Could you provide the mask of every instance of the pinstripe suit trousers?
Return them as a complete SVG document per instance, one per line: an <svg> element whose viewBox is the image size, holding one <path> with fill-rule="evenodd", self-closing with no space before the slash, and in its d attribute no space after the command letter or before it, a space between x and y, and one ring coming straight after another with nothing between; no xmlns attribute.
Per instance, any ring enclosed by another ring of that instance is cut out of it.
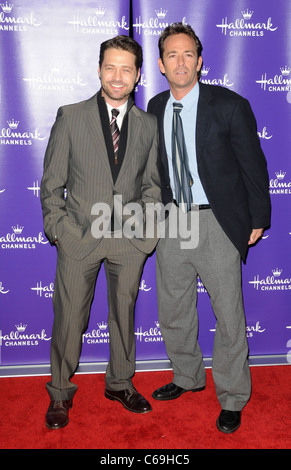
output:
<svg viewBox="0 0 291 470"><path fill-rule="evenodd" d="M110 357L105 378L106 388L114 390L121 390L132 386L131 379L135 371L134 308L146 255L139 250L126 238L112 238L103 238L97 248L87 257L78 261L66 255L62 249L58 247L58 256L53 303L54 309L54 320L51 347L51 380L46 386L51 400L68 400L72 398L78 387L69 380L76 370L80 358L82 342L82 335L87 329L96 282L101 265L104 261L107 282L108 302L109 311L108 321L110 340Z"/></svg>

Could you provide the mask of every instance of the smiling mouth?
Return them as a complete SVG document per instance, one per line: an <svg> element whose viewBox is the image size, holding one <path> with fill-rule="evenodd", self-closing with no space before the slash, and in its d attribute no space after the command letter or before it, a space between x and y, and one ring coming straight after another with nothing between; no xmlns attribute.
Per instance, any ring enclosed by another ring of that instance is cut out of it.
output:
<svg viewBox="0 0 291 470"><path fill-rule="evenodd" d="M124 85L122 84L115 84L111 83L111 86L115 89L120 89L124 87Z"/></svg>

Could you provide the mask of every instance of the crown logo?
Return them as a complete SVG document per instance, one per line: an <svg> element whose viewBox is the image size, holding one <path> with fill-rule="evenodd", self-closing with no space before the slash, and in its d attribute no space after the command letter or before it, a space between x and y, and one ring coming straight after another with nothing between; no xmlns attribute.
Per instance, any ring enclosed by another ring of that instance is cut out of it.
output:
<svg viewBox="0 0 291 470"><path fill-rule="evenodd" d="M207 76L210 69L211 68L206 68L204 65L201 70L201 75L203 76Z"/></svg>
<svg viewBox="0 0 291 470"><path fill-rule="evenodd" d="M285 68L281 67L283 68L280 68L281 72L283 76L289 76L291 69L290 67L285 66Z"/></svg>
<svg viewBox="0 0 291 470"><path fill-rule="evenodd" d="M24 332L26 329L27 325L20 323L19 325L15 325L15 326L17 330L17 331L22 332Z"/></svg>
<svg viewBox="0 0 291 470"><path fill-rule="evenodd" d="M97 10L96 8L95 10L95 14L100 17L103 17L105 15L106 9L107 8L102 8L100 5Z"/></svg>
<svg viewBox="0 0 291 470"><path fill-rule="evenodd" d="M156 326L159 328L160 324L159 325L159 321L155 321Z"/></svg>
<svg viewBox="0 0 291 470"><path fill-rule="evenodd" d="M9 121L7 121L7 122L10 128L13 129L17 129L18 126L20 121L16 121L13 119Z"/></svg>
<svg viewBox="0 0 291 470"><path fill-rule="evenodd" d="M281 275L282 271L282 269L275 268L277 269L272 270L273 274L275 277L279 277Z"/></svg>
<svg viewBox="0 0 291 470"><path fill-rule="evenodd" d="M254 11L249 11L248 9L245 11L241 11L242 15L245 20L247 20L251 19L252 15L253 15Z"/></svg>
<svg viewBox="0 0 291 470"><path fill-rule="evenodd" d="M156 16L160 19L164 19L167 13L167 10L162 10L162 8L159 9L161 10L155 10Z"/></svg>
<svg viewBox="0 0 291 470"><path fill-rule="evenodd" d="M22 226L23 227L19 227L18 224L15 228L15 226L12 226L13 232L16 234L21 234L23 230L24 227Z"/></svg>
<svg viewBox="0 0 291 470"><path fill-rule="evenodd" d="M276 176L278 180L283 180L286 174L286 172L283 172L281 169L280 172L275 172Z"/></svg>
<svg viewBox="0 0 291 470"><path fill-rule="evenodd" d="M14 4L8 4L7 0L6 3L7 4L0 4L3 12L6 13L10 13L12 11L13 5Z"/></svg>
<svg viewBox="0 0 291 470"><path fill-rule="evenodd" d="M107 329L108 324L107 324L102 321L102 323L97 323L97 324L99 328L99 329L103 331Z"/></svg>

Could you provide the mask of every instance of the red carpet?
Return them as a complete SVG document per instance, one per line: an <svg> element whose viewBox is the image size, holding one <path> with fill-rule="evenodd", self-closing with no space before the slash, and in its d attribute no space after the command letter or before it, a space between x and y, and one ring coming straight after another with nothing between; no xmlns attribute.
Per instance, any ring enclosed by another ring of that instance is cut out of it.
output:
<svg viewBox="0 0 291 470"><path fill-rule="evenodd" d="M52 431L46 428L44 418L50 400L44 387L49 377L0 378L0 449L7 449L291 449L291 366L286 366L252 367L253 393L250 401L243 411L241 427L233 434L227 436L216 429L216 420L220 412L220 407L216 398L211 370L207 369L207 386L205 391L194 394L190 393L182 395L179 399L167 402L158 402L151 398L152 390L172 380L172 372L138 372L134 378L134 385L152 404L153 412L143 415L134 414L127 411L117 402L112 402L104 397L104 375L76 375L73 380L79 387L74 399L74 405L70 413L70 423L63 429Z"/></svg>

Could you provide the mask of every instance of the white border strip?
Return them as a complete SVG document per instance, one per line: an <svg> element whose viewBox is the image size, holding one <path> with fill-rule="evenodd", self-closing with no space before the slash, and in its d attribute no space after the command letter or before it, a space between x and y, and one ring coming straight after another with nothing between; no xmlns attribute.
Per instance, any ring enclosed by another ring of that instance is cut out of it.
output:
<svg viewBox="0 0 291 470"><path fill-rule="evenodd" d="M50 375L50 364L32 364L29 365L0 366L0 378L9 377L41 376L45 376ZM287 360L287 355L264 355L262 356L250 356L249 361L250 366L268 366L291 365ZM164 371L171 370L171 364L169 360L153 360L149 361L136 361L136 372ZM75 374L97 374L105 373L107 365L107 362L94 362L90 363L80 363L78 368ZM204 358L204 362L205 368L212 368L212 358Z"/></svg>

